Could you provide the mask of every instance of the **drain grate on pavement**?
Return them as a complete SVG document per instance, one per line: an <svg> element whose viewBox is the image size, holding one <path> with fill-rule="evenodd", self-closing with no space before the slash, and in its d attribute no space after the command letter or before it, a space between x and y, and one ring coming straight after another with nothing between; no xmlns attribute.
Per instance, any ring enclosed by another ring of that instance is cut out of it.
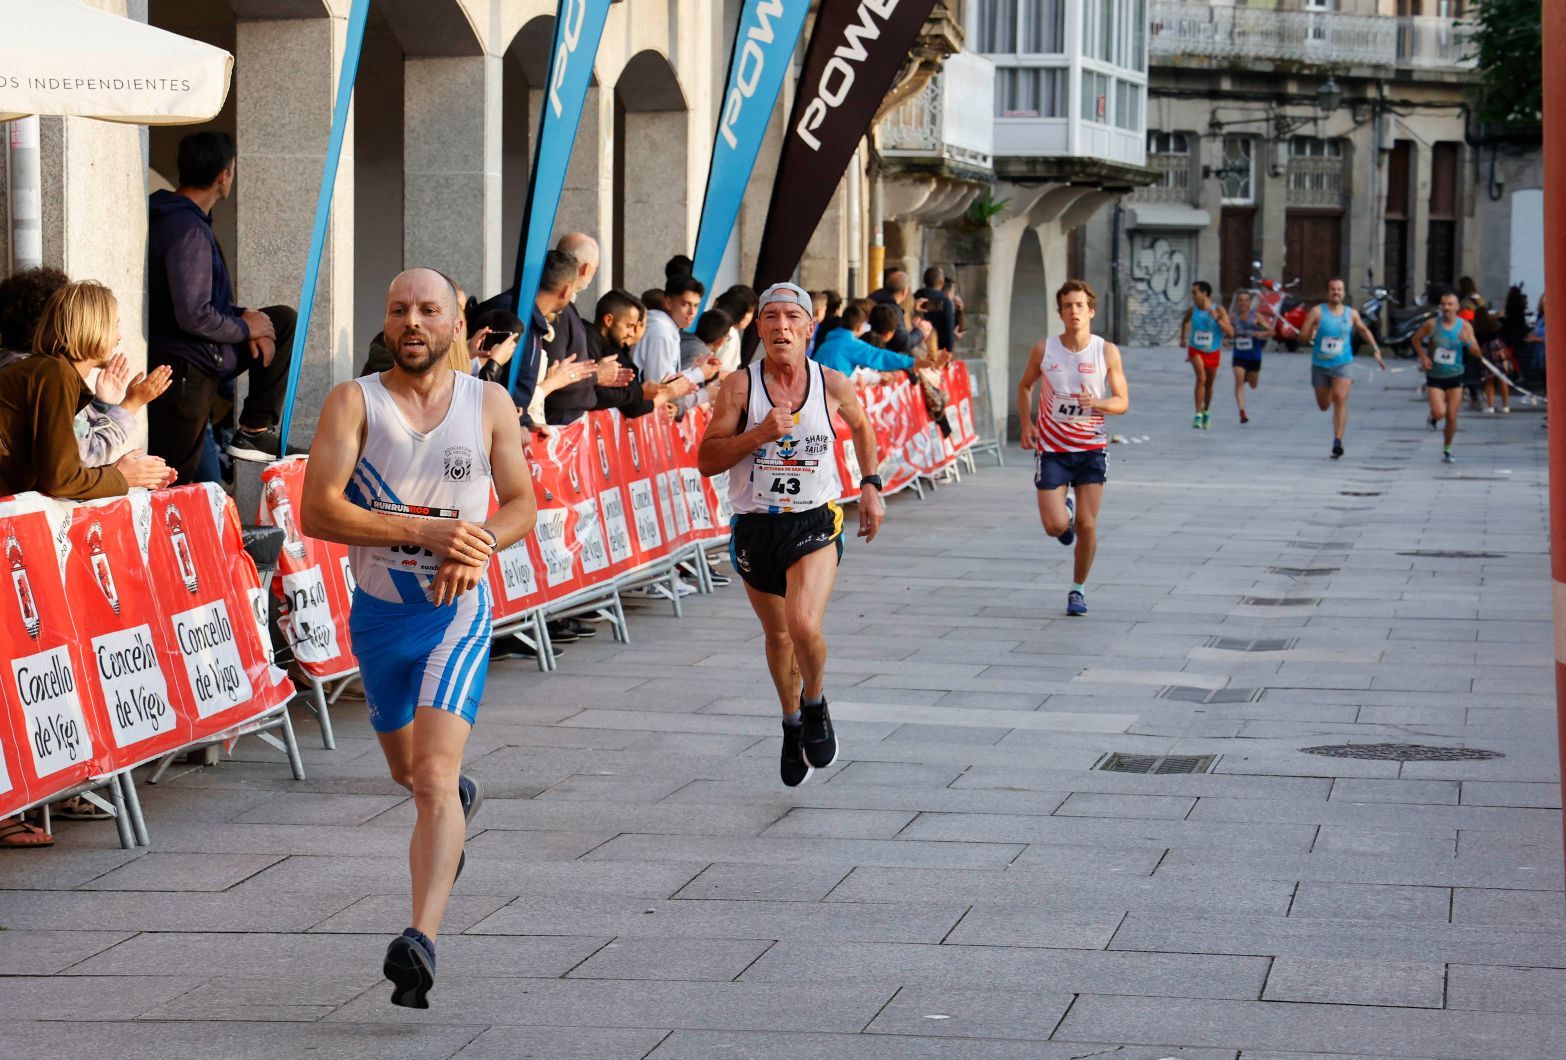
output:
<svg viewBox="0 0 1566 1060"><path fill-rule="evenodd" d="M1241 605L1245 606L1266 607L1283 607L1314 606L1320 604L1320 598L1306 597L1269 597L1250 596L1242 598Z"/></svg>
<svg viewBox="0 0 1566 1060"><path fill-rule="evenodd" d="M1417 550L1398 552L1399 556L1457 559L1475 559L1504 558L1506 554L1483 551L1421 549Z"/></svg>
<svg viewBox="0 0 1566 1060"><path fill-rule="evenodd" d="M1206 773L1211 771L1219 756L1168 755L1160 756L1113 753L1102 759L1097 769L1114 772L1158 775Z"/></svg>
<svg viewBox="0 0 1566 1060"><path fill-rule="evenodd" d="M1471 748L1458 748L1411 744L1382 743L1373 744L1324 745L1300 749L1305 753L1332 757L1375 760L1410 761L1463 761L1484 760L1505 757L1502 752Z"/></svg>
<svg viewBox="0 0 1566 1060"><path fill-rule="evenodd" d="M1307 541L1294 541L1288 543L1288 547L1294 548L1338 551L1350 549L1353 543L1345 541L1327 541L1323 542Z"/></svg>
<svg viewBox="0 0 1566 1060"><path fill-rule="evenodd" d="M1379 491L1340 490L1338 495L1349 497L1378 497L1383 494Z"/></svg>
<svg viewBox="0 0 1566 1060"><path fill-rule="evenodd" d="M1222 637L1213 637L1209 639L1208 647L1241 652L1269 652L1289 650L1297 645L1297 639L1282 638L1253 639Z"/></svg>
<svg viewBox="0 0 1566 1060"><path fill-rule="evenodd" d="M1269 573L1294 577L1305 577L1328 576L1340 573L1341 567L1300 567L1274 566L1267 569Z"/></svg>
<svg viewBox="0 0 1566 1060"><path fill-rule="evenodd" d="M1157 697L1162 699L1205 704L1246 703L1258 700L1263 690L1256 688L1231 688L1209 689L1200 687L1175 685L1164 687Z"/></svg>

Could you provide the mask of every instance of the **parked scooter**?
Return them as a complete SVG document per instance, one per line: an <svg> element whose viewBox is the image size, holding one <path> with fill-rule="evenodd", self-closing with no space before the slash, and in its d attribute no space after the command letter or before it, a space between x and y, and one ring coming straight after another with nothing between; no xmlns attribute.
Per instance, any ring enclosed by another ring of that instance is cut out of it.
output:
<svg viewBox="0 0 1566 1060"><path fill-rule="evenodd" d="M1261 276L1261 261L1253 261L1253 274L1250 282L1257 290L1257 320L1272 328L1273 338L1291 352L1298 349L1300 332L1307 314L1307 305L1288 294L1288 290L1299 285L1300 279L1296 278L1288 284Z"/></svg>
<svg viewBox="0 0 1566 1060"><path fill-rule="evenodd" d="M1372 276L1372 284L1364 288L1369 296L1360 309L1360 314L1382 349L1388 350L1399 358L1408 359L1414 356L1412 338L1424 322L1436 316L1439 311L1418 297L1412 306L1399 307L1396 299L1386 287L1374 284Z"/></svg>

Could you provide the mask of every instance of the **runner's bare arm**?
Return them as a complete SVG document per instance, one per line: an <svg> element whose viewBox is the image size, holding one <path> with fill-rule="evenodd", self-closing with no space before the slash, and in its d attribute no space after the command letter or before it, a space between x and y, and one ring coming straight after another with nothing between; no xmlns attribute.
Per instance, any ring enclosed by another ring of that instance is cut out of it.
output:
<svg viewBox="0 0 1566 1060"><path fill-rule="evenodd" d="M513 401L500 383L485 383L484 414L489 429L491 474L500 508L484 524L495 534L499 548L505 548L526 537L535 527L537 512L532 480L519 421L513 410Z"/></svg>
<svg viewBox="0 0 1566 1060"><path fill-rule="evenodd" d="M1021 431L1020 446L1025 449L1037 448L1036 431L1032 414L1032 394L1035 386L1042 375L1042 362L1046 343L1040 342L1034 346L1017 388L1017 409Z"/></svg>
<svg viewBox="0 0 1566 1060"><path fill-rule="evenodd" d="M1299 340L1302 345L1308 345L1312 343L1320 321L1321 308L1318 304L1310 309L1300 330Z"/></svg>
<svg viewBox="0 0 1566 1060"><path fill-rule="evenodd" d="M1479 344L1471 323L1465 321L1462 336L1463 340L1467 349L1471 350L1476 357L1482 356L1482 349Z"/></svg>
<svg viewBox="0 0 1566 1060"><path fill-rule="evenodd" d="M1104 347L1104 358L1107 384L1110 394L1108 398L1094 398L1087 404L1092 410L1105 415L1121 415L1129 410L1129 395L1120 352L1116 344L1105 342Z"/></svg>
<svg viewBox="0 0 1566 1060"><path fill-rule="evenodd" d="M302 531L308 536L349 545L382 546L417 545L439 555L481 565L490 553L489 539L476 524L460 520L423 519L368 510L348 501L345 493L361 452L367 416L361 389L354 383L343 383L331 390L324 404L306 470L300 518Z"/></svg>
<svg viewBox="0 0 1566 1060"><path fill-rule="evenodd" d="M879 458L874 427L859 400L856 389L842 373L826 367L822 373L826 386L830 409L833 405L852 433L861 477L878 474ZM868 486L860 489L858 535L868 542L874 539L884 519L884 502L878 489Z"/></svg>
<svg viewBox="0 0 1566 1060"><path fill-rule="evenodd" d="M1215 317L1222 331L1226 337L1233 338L1235 333L1235 328L1231 319L1227 311L1221 306L1215 306Z"/></svg>
<svg viewBox="0 0 1566 1060"><path fill-rule="evenodd" d="M792 417L786 410L775 408L766 418L743 433L738 433L739 418L748 398L750 372L734 372L724 381L713 404L713 413L698 450L698 469L705 477L720 474L737 465L746 455L767 442L780 438L792 425Z"/></svg>
<svg viewBox="0 0 1566 1060"><path fill-rule="evenodd" d="M1182 316L1179 340L1179 345L1183 347L1188 345L1187 338L1193 311L1193 307L1187 307Z"/></svg>
<svg viewBox="0 0 1566 1060"><path fill-rule="evenodd" d="M1380 348L1373 333L1360 315L1357 309L1350 309L1353 329L1367 342L1371 345L1373 355L1384 369L1385 365L1382 360Z"/></svg>
<svg viewBox="0 0 1566 1060"><path fill-rule="evenodd" d="M1418 357L1422 370L1429 372L1431 368L1430 358L1426 345L1429 336L1434 332L1434 318L1423 323L1416 331L1411 340L1412 345Z"/></svg>

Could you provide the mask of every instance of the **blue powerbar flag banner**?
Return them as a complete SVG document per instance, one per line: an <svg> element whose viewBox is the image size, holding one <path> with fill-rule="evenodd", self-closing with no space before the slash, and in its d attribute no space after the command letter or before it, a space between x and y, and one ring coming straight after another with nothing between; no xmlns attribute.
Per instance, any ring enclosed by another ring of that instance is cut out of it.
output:
<svg viewBox="0 0 1566 1060"><path fill-rule="evenodd" d="M514 312L523 322L524 331L511 364L509 387L514 390L530 337L532 308L553 229L600 41L612 0L559 0L552 48L516 263Z"/></svg>
<svg viewBox="0 0 1566 1060"><path fill-rule="evenodd" d="M737 26L729 72L720 107L707 186L693 260L693 275L705 285L709 298L774 107L810 6L810 0L746 0Z"/></svg>
<svg viewBox="0 0 1566 1060"><path fill-rule="evenodd" d="M323 165L316 212L298 306L298 315L285 396L279 427L281 442L279 455L286 455L293 409L307 341L336 178L346 129L348 113L360 59L370 0L354 0L348 18L344 51L327 150Z"/></svg>

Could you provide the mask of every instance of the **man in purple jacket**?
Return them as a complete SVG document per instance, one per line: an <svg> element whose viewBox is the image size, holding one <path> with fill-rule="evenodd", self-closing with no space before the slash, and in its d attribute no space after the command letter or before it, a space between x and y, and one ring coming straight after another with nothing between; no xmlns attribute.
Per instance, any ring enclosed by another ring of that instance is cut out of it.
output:
<svg viewBox="0 0 1566 1060"><path fill-rule="evenodd" d="M235 305L231 277L211 226L211 208L232 193L236 174L236 145L228 134L208 131L185 136L178 149L179 186L174 192L157 191L150 198L148 269L150 364L171 366L174 378L169 390L149 406L149 450L178 470L178 481L188 483L212 477L199 473L206 433L218 395L225 382L248 371L248 391L229 451L235 458L264 461L276 459L280 451L277 425L285 393L296 314L287 306L248 309Z"/></svg>

